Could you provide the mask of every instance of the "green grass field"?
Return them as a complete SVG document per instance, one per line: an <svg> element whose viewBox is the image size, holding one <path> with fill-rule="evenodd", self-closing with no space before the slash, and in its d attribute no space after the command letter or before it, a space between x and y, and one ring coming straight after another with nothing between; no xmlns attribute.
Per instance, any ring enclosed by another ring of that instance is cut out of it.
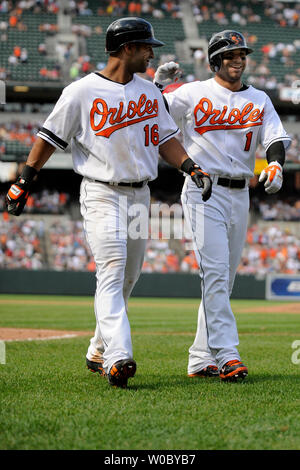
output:
<svg viewBox="0 0 300 470"><path fill-rule="evenodd" d="M110 388L105 378L89 373L85 367L85 356L90 336L59 340L6 342L6 364L0 364L0 449L20 449L175 450L252 450L256 449L283 450L300 449L300 365L292 362L293 342L300 339L300 303L298 313L287 313L286 304L277 302L232 300L232 304L237 320L240 336L239 352L249 369L249 377L243 383L223 383L218 379L189 379L186 375L188 348L192 344L195 331L198 299L156 299L134 298L130 301L130 317L135 358L138 366L135 378L130 380L128 390ZM93 331L94 327L93 299L80 297L11 296L0 294L0 327L32 328ZM277 313L258 313L257 308L269 309L273 306ZM283 311L277 311L280 304Z"/></svg>

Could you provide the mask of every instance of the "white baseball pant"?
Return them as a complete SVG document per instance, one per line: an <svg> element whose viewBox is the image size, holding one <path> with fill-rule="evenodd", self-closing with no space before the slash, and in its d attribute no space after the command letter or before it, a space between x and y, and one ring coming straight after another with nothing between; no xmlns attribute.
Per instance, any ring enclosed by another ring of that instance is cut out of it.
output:
<svg viewBox="0 0 300 470"><path fill-rule="evenodd" d="M239 264L246 236L249 206L249 196L248 185L243 189L229 189L216 184L217 176L213 176L213 182L212 195L208 201L203 203L201 193L194 183L187 176L182 193L182 201L185 217L193 234L194 249L198 264L202 290L202 299L199 307L197 331L193 345L189 348L188 374L196 373L209 365L217 365L219 369L228 361L240 358L237 348L239 341L235 318L230 305L230 297L234 282L236 271Z"/></svg>
<svg viewBox="0 0 300 470"><path fill-rule="evenodd" d="M96 320L96 327L94 336L90 341L87 356L89 360L97 360L102 354L103 360L103 368L107 374L115 361L133 358L130 324L127 314L129 297L135 284L139 277L143 262L148 232L148 219L150 200L150 194L149 187L137 188L114 186L83 178L80 190L81 213L83 217L85 234L96 264L96 274L97 284L94 305ZM136 239L130 238L128 230L130 223L134 218L134 214L130 216L131 209L138 203L143 210L143 217L141 217L144 229L143 236Z"/></svg>

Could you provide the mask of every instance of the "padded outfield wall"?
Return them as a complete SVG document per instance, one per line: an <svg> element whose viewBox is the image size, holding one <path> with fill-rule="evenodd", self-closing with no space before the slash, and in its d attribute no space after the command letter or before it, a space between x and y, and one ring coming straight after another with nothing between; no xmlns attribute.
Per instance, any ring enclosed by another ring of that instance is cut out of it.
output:
<svg viewBox="0 0 300 470"><path fill-rule="evenodd" d="M94 295L96 285L96 281L94 273L86 272L46 271L0 270L0 294L35 294L66 295L81 295L85 296ZM194 274L183 274L179 273L173 274L147 273L142 273L139 280L134 288L132 296L139 297L156 297L199 298L201 292L199 276ZM232 294L232 298L246 299L265 299L265 280L261 280L257 279L253 276L237 276Z"/></svg>

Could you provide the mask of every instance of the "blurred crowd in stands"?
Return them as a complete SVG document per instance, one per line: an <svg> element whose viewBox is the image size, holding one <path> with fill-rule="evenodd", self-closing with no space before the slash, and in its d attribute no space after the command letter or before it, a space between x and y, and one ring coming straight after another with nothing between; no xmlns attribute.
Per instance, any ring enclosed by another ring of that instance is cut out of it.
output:
<svg viewBox="0 0 300 470"><path fill-rule="evenodd" d="M269 221L295 221L300 222L300 199L298 200L295 198L291 198L291 200L283 201L285 200L279 200L271 202L266 200L258 202L259 215L262 220Z"/></svg>
<svg viewBox="0 0 300 470"><path fill-rule="evenodd" d="M181 17L180 4L180 0L143 0L137 1L125 0L104 0L97 3L93 1L93 5L89 5L89 2L85 0L69 0L68 4L64 8L64 12L75 16L91 16L95 14L99 16L105 15L114 16L131 16L154 15L152 17L163 18L167 15L177 18ZM28 11L32 13L43 13L57 14L61 9L60 2L53 0L19 0L21 1L2 0L0 3L0 13L9 13L12 20L10 20L14 27L17 25L19 18L23 11ZM96 5L96 9L91 8Z"/></svg>
<svg viewBox="0 0 300 470"><path fill-rule="evenodd" d="M57 270L66 270L75 271L79 270L90 271L95 271L95 264L86 241L81 221L62 221L58 219L50 225L48 230L49 246L49 262L50 268Z"/></svg>
<svg viewBox="0 0 300 470"><path fill-rule="evenodd" d="M17 269L46 269L95 272L95 264L83 232L82 222L77 220L74 221L65 216L60 216L48 222L38 217L31 219L25 216L17 219L9 216L4 211L0 224L0 268ZM300 234L287 225L283 226L275 222L265 222L265 225L253 224L248 230L246 243L238 270L238 274L251 274L263 276L270 272L279 272L287 274L295 274L300 272ZM198 268L191 240L184 238L179 240L173 238L167 239L161 236L152 238L150 232L143 267L143 272L150 272L173 273L177 272L198 273Z"/></svg>
<svg viewBox="0 0 300 470"><path fill-rule="evenodd" d="M64 214L67 210L70 197L68 194L54 190L45 189L38 193L32 192L29 196L26 205L24 209L24 214ZM0 195L0 211L5 211L5 192Z"/></svg>
<svg viewBox="0 0 300 470"><path fill-rule="evenodd" d="M271 272L289 274L295 274L300 272L300 236L293 235L289 229L282 229L276 225L272 225L267 227L262 227L255 225L248 229L246 246L243 251L242 259L237 272L240 274L254 274L262 277Z"/></svg>
<svg viewBox="0 0 300 470"><path fill-rule="evenodd" d="M299 80L300 72L299 58L300 52L300 37L290 40L284 35L284 28L300 29L300 2L261 1L257 0L228 1L212 0L190 0L201 35L201 25L211 21L220 30L232 24L245 35L248 43L258 54L249 56L246 74L246 82L271 92L286 86L290 87ZM69 220L70 195L62 192L47 189L30 195L22 218L9 217L4 211L4 192L0 197L0 267L11 269L31 269L80 270L95 271L95 265L84 236L81 222ZM241 274L257 274L263 276L269 272L296 273L300 271L300 235L276 222L294 223L300 221L300 201L296 197L290 200L268 199L256 203L256 214L266 225L253 225L249 227L246 244L238 271ZM17 43L12 46L8 40L10 31L30 33L30 26L24 13L37 14L46 13L45 20L35 27L38 32L44 33L45 41L38 43L36 53L38 57L49 59L46 43L46 36L53 36L59 32L56 16L60 10L60 3L56 0L0 0L0 41L2 45L9 44L9 56L0 65L0 80L10 79L13 71L31 63L32 53L24 44ZM143 0L139 1L107 0L96 2L89 2L85 0L70 0L65 11L81 23L72 23L72 33L83 38L98 37L105 34L102 27L85 23L85 17L98 16L109 16L113 19L120 16L151 16L156 19L172 18L182 19L180 0ZM150 233L143 268L143 272L185 272L198 273L198 265L189 239L164 239L162 235L154 240ZM95 62L87 53L73 59L72 45L57 45L56 52L61 61L47 62L39 70L40 80L59 80L62 76L61 63L70 63L69 79L76 80L96 69L100 70L105 66L104 62ZM16 142L30 148L42 123L32 122L21 123L16 120L0 124L0 156L5 153L7 143ZM287 152L286 161L300 163L300 135L294 134L292 144ZM264 41L254 33L255 26L264 24L272 30L272 24L277 26L273 39ZM196 67L202 67L208 76L210 72L205 51L200 48L192 53ZM174 54L165 54L162 49L158 58L159 64L177 59ZM62 215L49 222L37 216L30 218L31 214ZM153 63L143 76L152 81L157 64ZM183 82L193 81L195 77L193 73L183 75ZM265 151L260 147L257 151L257 158L265 158ZM284 72L277 75L276 70Z"/></svg>
<svg viewBox="0 0 300 470"><path fill-rule="evenodd" d="M299 3L291 2L287 3L273 0L266 0L263 2L256 0L249 0L245 2L206 0L190 0L193 10L194 15L198 23L206 21L213 21L219 25L227 25L229 21L235 23L240 26L244 26L248 24L261 22L265 17L269 18L283 27L288 26L299 26L300 12L300 8ZM180 0L104 0L98 3L85 0L69 0L68 4L64 8L64 12L75 16L91 16L95 14L99 16L136 16L151 15L157 18L163 18L167 15L176 18L181 18L182 14L180 6ZM57 14L61 9L60 3L56 0L22 0L18 1L4 0L0 0L0 13L9 13L11 18L10 22L13 27L17 25L22 12ZM263 7L263 13L258 15L256 6Z"/></svg>
<svg viewBox="0 0 300 470"><path fill-rule="evenodd" d="M17 141L21 142L29 147L31 147L34 142L36 138L36 134L41 126L41 124L36 122L28 122L24 123L19 121L10 121L12 122L0 123L0 143L7 141ZM0 154L1 156L1 149Z"/></svg>
<svg viewBox="0 0 300 470"><path fill-rule="evenodd" d="M264 15L269 18L273 20L277 23L282 27L291 26L299 27L300 23L300 4L296 2L292 2L286 3L278 1L270 0L265 0L264 3Z"/></svg>
<svg viewBox="0 0 300 470"><path fill-rule="evenodd" d="M10 269L30 269L35 270L42 269L46 266L45 257L45 247L43 246L44 238L44 223L42 220L38 220L9 218L6 213L3 213L0 225L0 267Z"/></svg>
<svg viewBox="0 0 300 470"><path fill-rule="evenodd" d="M180 0L168 0L164 1L152 0L129 1L117 0L107 0L102 2L96 10L96 14L99 16L107 15L114 16L136 16L151 15L155 18L163 19L166 15L175 18L182 18L182 13L180 7ZM69 10L71 14L82 15L92 15L93 11L89 7L87 1L78 2L71 0L69 3Z"/></svg>
<svg viewBox="0 0 300 470"><path fill-rule="evenodd" d="M241 6L232 1L224 2L213 0L206 0L205 2L201 0L191 0L191 2L195 19L200 24L206 21L214 21L217 25L224 26L228 25L229 22L233 22L240 26L243 26L249 23L258 23L262 20L261 16L254 12L256 2L250 0Z"/></svg>
<svg viewBox="0 0 300 470"><path fill-rule="evenodd" d="M193 8L193 12L197 22L201 23L205 21L214 21L217 25L226 26L229 22L237 24L239 26L244 26L250 24L262 22L265 18L270 19L277 23L282 27L289 26L299 26L300 20L300 7L299 3L292 2L288 3L272 0L264 0L263 2L258 0L248 0L243 2L207 0L190 0ZM257 11L257 6L262 12L260 15Z"/></svg>
<svg viewBox="0 0 300 470"><path fill-rule="evenodd" d="M59 10L59 3L55 0L22 0L18 1L6 0L0 0L0 13L9 13L10 17L15 16L18 18L13 20L13 23L17 23L19 18L23 11L25 12L28 11L32 13L41 13L41 12L53 14L57 14Z"/></svg>
<svg viewBox="0 0 300 470"><path fill-rule="evenodd" d="M256 47L262 40L257 35L251 32L251 24L261 24L268 19L281 27L300 28L300 4L280 2L269 0L262 2L258 0L250 0L241 2L213 0L190 0L194 16L199 25L209 21L225 29L228 24L234 25L245 35L250 46ZM72 23L72 33L85 38L92 36L96 37L104 33L101 25L93 26L84 23L86 17L95 16L152 16L159 19L167 18L182 19L180 0L142 0L138 1L110 0L99 2L89 2L85 0L69 0L65 12L74 17L82 18L82 24ZM300 38L284 42L283 37L279 37L274 32L274 39L259 47L263 59L254 60L252 56L248 58L247 77L248 83L262 89L278 91L281 87L291 87L298 79L300 72L300 62L296 59L300 52ZM56 34L60 30L55 16L60 10L60 4L55 0L22 0L18 1L0 0L0 14L5 12L9 15L8 20L0 20L0 34L1 42L7 41L7 34L8 30L27 31L28 26L22 18L23 12L52 14L54 21L40 24L37 29L50 35ZM1 62L0 79L9 79L13 71L20 64L30 63L31 58L26 47L17 44L11 49L6 66ZM69 78L75 80L96 69L101 68L106 64L97 64L87 55L83 55L70 63ZM52 66L46 65L40 68L39 75L39 80L60 80L64 78L59 61ZM195 50L194 60L196 64L202 63L205 74L212 74L203 50ZM47 50L45 42L41 42L37 47L36 56L47 56ZM196 76L192 73L186 77L188 82L194 80ZM71 44L69 50L65 50L65 61L70 54ZM280 67L287 70L285 74L279 73ZM152 75L149 71L145 78L152 79ZM209 39L205 33L202 37ZM270 22L267 27L272 28ZM176 59L175 55L171 60Z"/></svg>

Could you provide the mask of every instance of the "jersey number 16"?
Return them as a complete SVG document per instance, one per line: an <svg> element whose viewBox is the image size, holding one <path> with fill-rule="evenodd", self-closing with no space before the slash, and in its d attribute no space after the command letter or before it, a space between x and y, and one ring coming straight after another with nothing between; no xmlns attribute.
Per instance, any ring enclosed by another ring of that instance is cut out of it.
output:
<svg viewBox="0 0 300 470"><path fill-rule="evenodd" d="M155 124L150 128L148 124L144 127L145 137L145 146L149 146L150 140L154 146L157 146L159 143L159 131L158 126L159 125Z"/></svg>

